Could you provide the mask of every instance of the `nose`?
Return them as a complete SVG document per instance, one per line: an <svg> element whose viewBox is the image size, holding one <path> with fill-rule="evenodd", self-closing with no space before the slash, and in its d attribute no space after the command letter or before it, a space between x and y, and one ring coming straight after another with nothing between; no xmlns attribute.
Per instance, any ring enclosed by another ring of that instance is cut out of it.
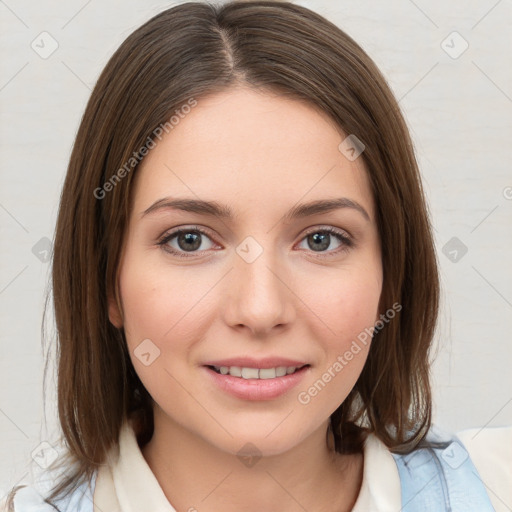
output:
<svg viewBox="0 0 512 512"><path fill-rule="evenodd" d="M237 254L234 261L234 267L229 274L229 278L226 284L224 310L225 320L228 325L239 330L248 329L254 337L269 336L274 329L281 331L291 324L295 317L294 294L291 288L292 274L283 262L278 262L273 251L265 249L254 261L249 262Z"/></svg>

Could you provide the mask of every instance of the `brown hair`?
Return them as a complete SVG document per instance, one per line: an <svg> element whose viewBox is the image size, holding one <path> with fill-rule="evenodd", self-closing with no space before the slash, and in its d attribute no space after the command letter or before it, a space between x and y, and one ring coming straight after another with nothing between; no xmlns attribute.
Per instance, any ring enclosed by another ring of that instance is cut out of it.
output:
<svg viewBox="0 0 512 512"><path fill-rule="evenodd" d="M363 157L374 196L382 250L383 284L379 306L381 313L397 302L403 307L385 329L375 331L369 356L354 389L332 415L330 425L337 453L359 452L366 435L373 431L394 453L412 450L424 437L431 424L430 351L438 313L439 289L438 267L428 213L411 139L395 98L377 66L354 40L328 20L308 9L287 2L247 1L216 6L196 2L184 3L157 14L128 37L111 58L99 78L88 103L77 134L63 188L55 235L52 284L58 343L58 414L67 450L63 463L75 465L50 495L50 499L91 478L111 447L117 444L121 425L128 416L136 418L138 442L143 446L153 434L151 399L130 362L123 330L115 328L109 321L107 304L108 294L114 294L119 304L117 270L131 206L132 186L136 165L99 198L97 191L144 145L155 130L192 97L198 99L240 83L308 102L329 115L345 134L354 134L366 145Z"/></svg>

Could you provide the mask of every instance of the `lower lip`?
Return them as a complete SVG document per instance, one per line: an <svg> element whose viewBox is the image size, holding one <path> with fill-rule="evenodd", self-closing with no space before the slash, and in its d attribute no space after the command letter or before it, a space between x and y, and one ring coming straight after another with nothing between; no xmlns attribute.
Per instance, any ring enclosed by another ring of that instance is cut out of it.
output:
<svg viewBox="0 0 512 512"><path fill-rule="evenodd" d="M310 368L306 366L289 375L268 379L246 379L229 375L220 374L208 367L203 367L217 385L226 392L238 398L246 400L267 400L276 398L286 393L296 386L303 378Z"/></svg>

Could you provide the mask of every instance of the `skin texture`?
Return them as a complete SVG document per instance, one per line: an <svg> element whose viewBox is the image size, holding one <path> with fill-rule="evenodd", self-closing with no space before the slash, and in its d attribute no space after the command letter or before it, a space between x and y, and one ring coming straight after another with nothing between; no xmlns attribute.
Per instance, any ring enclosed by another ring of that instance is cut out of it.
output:
<svg viewBox="0 0 512 512"><path fill-rule="evenodd" d="M155 433L142 452L170 502L177 510L222 511L246 510L315 511L350 510L358 495L362 477L362 454L341 456L332 452L325 441L330 414L341 404L354 385L364 365L370 345L365 346L306 406L298 401L299 392L308 390L366 328L372 327L379 318L378 304L382 285L382 264L374 201L362 157L350 162L337 148L346 136L325 114L306 103L239 86L204 98L148 154L136 173L133 208L118 272L122 311L111 298L108 317L115 326L124 327L133 365L154 400ZM280 356L303 360L312 365L296 388L273 400L251 401L233 397L213 385L203 364L207 361L238 356ZM169 209L161 209L142 217L140 213L165 196L216 201L233 209L238 217L232 221ZM370 221L353 208L345 208L283 223L284 213L301 202L348 197L365 208ZM199 249L189 253L176 236L166 245L190 257L182 258L166 251L158 242L174 228L205 228ZM354 245L343 250L344 243L331 234L329 245L319 251L309 236L331 226L352 238ZM264 251L250 264L235 250L250 235ZM147 338L161 353L148 367L133 352ZM236 454L248 442L256 446L262 457L249 468Z"/></svg>

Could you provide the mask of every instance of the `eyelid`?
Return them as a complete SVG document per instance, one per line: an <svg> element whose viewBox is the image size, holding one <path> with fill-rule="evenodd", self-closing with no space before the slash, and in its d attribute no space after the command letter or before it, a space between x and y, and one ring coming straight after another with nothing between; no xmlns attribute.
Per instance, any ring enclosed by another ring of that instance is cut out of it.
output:
<svg viewBox="0 0 512 512"><path fill-rule="evenodd" d="M344 236L349 239L353 240L353 236L346 229L340 228L330 225L317 225L307 229L304 233L303 237L313 233L327 231L327 232L339 234Z"/></svg>

